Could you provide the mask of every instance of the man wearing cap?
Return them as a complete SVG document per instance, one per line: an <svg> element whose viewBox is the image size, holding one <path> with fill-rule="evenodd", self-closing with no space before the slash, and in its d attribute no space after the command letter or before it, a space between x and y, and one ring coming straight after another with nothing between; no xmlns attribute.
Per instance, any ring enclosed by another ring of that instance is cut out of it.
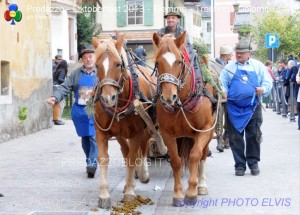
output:
<svg viewBox="0 0 300 215"><path fill-rule="evenodd" d="M218 63L224 67L226 66L231 59L232 57L233 50L229 45L225 45L225 44L220 47L220 57L219 57L215 59L217 63Z"/></svg>
<svg viewBox="0 0 300 215"><path fill-rule="evenodd" d="M167 34L173 34L176 39L180 34L184 32L184 29L180 26L178 24L181 17L181 15L180 15L175 12L169 12L168 14L164 15L164 17L167 21L167 26L163 28L162 28L157 32L160 37L161 35L161 37ZM188 34L186 34L186 46L189 53L191 56L192 49L193 51L192 45L189 38Z"/></svg>
<svg viewBox="0 0 300 215"><path fill-rule="evenodd" d="M175 12L169 12L168 14L164 15L164 17L167 21L167 26L163 28L162 28L157 32L159 36L163 37L164 35L168 34L172 34L177 38L180 34L184 32L184 28L178 25L180 17L182 16ZM187 49L190 55L193 48L193 47L190 41L188 34L186 34L185 42L186 42Z"/></svg>
<svg viewBox="0 0 300 215"><path fill-rule="evenodd" d="M219 112L220 115L218 117L218 122L216 126L217 142L218 143L216 148L219 152L223 152L224 148L229 149L229 141L227 133L226 123L227 119L226 118L226 114L227 110L226 109L226 101L222 103L222 111ZM222 70L228 63L231 59L232 57L233 49L228 45L225 44L220 47L220 56L215 59L215 60L219 65L214 64L210 64L210 65L218 74L219 75ZM223 114L225 114L225 122L223 127L223 125ZM224 129L224 133L222 135L222 133Z"/></svg>
<svg viewBox="0 0 300 215"><path fill-rule="evenodd" d="M182 16L174 12L169 12L168 14L164 15L164 17L167 21L167 26L161 29L157 32L159 36L163 37L164 35L169 34L173 34L176 39L180 34L184 32L184 29L180 26L178 25L180 17ZM183 56L184 56L189 60L189 64L194 66L193 67L195 71L197 77L202 75L200 68L197 58L197 54L195 50L194 50L189 38L188 34L186 34L186 46L184 50L183 51Z"/></svg>
<svg viewBox="0 0 300 215"><path fill-rule="evenodd" d="M262 140L261 134L262 116L262 110L259 104L262 95L266 96L270 93L272 86L272 79L265 66L260 62L251 58L250 59L251 46L249 38L241 38L241 40L237 43L235 48L236 56L236 60L232 61L226 65L224 69L221 71L220 78L224 91L227 95L228 134L230 146L233 153L235 164L235 175L242 176L245 174L247 164L251 171L251 175L258 175L260 172L258 165L260 158L260 144ZM245 148L245 141L246 143L246 151Z"/></svg>
<svg viewBox="0 0 300 215"><path fill-rule="evenodd" d="M98 83L97 73L97 69L95 65L95 56L94 51L90 45L82 46L81 52L79 56L82 60L83 66L75 70L66 78L65 82L60 85L53 93L52 97L48 98L48 103L52 105L59 102L68 95L71 91L75 91L75 102L72 107L71 113L72 119L76 129L77 134L81 137L82 147L86 156L86 161L87 165L86 169L88 178L94 178L94 175L97 168L98 151L98 147L95 138L94 117L92 116L89 117L86 110L86 103L89 99L94 86Z"/></svg>

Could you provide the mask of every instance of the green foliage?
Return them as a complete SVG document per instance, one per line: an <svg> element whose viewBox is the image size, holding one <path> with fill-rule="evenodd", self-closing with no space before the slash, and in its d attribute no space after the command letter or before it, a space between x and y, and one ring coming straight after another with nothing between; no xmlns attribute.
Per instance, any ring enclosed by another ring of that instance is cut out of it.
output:
<svg viewBox="0 0 300 215"><path fill-rule="evenodd" d="M245 37L249 36L249 34L253 31L253 27L250 25L244 25L239 28L239 32L241 37Z"/></svg>
<svg viewBox="0 0 300 215"><path fill-rule="evenodd" d="M71 120L72 119L71 116L71 109L72 108L68 107L69 108L65 107L62 114L62 118L65 119Z"/></svg>
<svg viewBox="0 0 300 215"><path fill-rule="evenodd" d="M26 107L19 107L18 117L20 121L20 123L23 123L27 118L27 114L28 108Z"/></svg>
<svg viewBox="0 0 300 215"><path fill-rule="evenodd" d="M208 55L208 50L207 45L203 42L194 42L193 44L193 48L196 49L199 57L206 56Z"/></svg>
<svg viewBox="0 0 300 215"><path fill-rule="evenodd" d="M282 9L274 9L265 13L263 17L256 17L256 24L253 30L254 36L254 40L258 48L256 54L254 55L262 61L265 61L267 58L267 50L265 47L265 33L278 33L280 41L280 46L277 50L277 53L284 53L285 55L292 54L300 50L300 42L299 38L300 32L300 12L296 11L295 13L291 13Z"/></svg>
<svg viewBox="0 0 300 215"><path fill-rule="evenodd" d="M211 85L217 89L221 89L221 86L220 88L218 77L213 76L212 72L209 70L208 65L209 58L208 53L208 49L206 44L202 42L194 42L193 44L193 48L197 50L198 56L198 60L203 76L204 81L211 84Z"/></svg>
<svg viewBox="0 0 300 215"><path fill-rule="evenodd" d="M210 83L211 83L212 77L210 75L209 68L208 70L207 62L209 58L208 53L208 49L205 43L203 42L194 42L193 44L193 48L197 50L198 56L198 61L200 65L201 71L203 72L204 80Z"/></svg>
<svg viewBox="0 0 300 215"><path fill-rule="evenodd" d="M78 44L78 53L80 53L81 47L86 44L91 44L92 41L91 40L93 36L97 36L99 35L101 30L99 26L96 25L95 20L95 16L96 16L95 12L90 12L92 13L81 13L77 15L77 24ZM93 4L91 3L87 3L81 6L84 8L85 7L90 8L88 7L93 7Z"/></svg>

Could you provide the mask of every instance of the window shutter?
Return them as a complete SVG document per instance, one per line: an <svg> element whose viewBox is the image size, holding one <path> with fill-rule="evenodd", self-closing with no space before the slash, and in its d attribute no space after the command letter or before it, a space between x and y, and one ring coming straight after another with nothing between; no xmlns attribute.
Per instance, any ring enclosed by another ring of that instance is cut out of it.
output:
<svg viewBox="0 0 300 215"><path fill-rule="evenodd" d="M153 25L153 0L144 0L144 25L149 26Z"/></svg>
<svg viewBox="0 0 300 215"><path fill-rule="evenodd" d="M117 15L117 25L118 27L122 27L126 26L126 4L125 0L117 0L117 10L118 8Z"/></svg>

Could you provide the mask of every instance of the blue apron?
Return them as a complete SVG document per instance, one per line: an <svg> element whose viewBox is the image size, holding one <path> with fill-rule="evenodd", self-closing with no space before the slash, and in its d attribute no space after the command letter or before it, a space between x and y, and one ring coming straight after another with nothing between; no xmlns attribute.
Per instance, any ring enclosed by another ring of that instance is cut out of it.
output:
<svg viewBox="0 0 300 215"><path fill-rule="evenodd" d="M237 68L235 74L243 79L243 81L234 75L232 79L229 87L227 105L227 109L229 118L234 127L241 133L243 131L250 120L253 114L253 112L258 105L259 101L256 95L255 89L251 86L249 84L253 85L254 87L258 87L258 79L257 75L255 71L249 71L241 70ZM244 82L250 83L248 84Z"/></svg>
<svg viewBox="0 0 300 215"><path fill-rule="evenodd" d="M93 87L97 81L97 76L93 75L90 75L82 74L75 89L75 102L73 106L72 107L71 113L72 119L76 129L77 135L81 137L90 136L94 136L95 134L94 122L94 118L93 116L89 118L86 109L86 101L88 100L89 96L84 96L89 94L87 93L94 88Z"/></svg>

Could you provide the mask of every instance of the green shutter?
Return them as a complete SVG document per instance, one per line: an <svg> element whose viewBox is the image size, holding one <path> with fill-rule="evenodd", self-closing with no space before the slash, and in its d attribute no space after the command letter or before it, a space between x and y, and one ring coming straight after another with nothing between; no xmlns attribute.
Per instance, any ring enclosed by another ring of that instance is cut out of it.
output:
<svg viewBox="0 0 300 215"><path fill-rule="evenodd" d="M117 17L117 25L118 27L122 27L126 26L126 4L125 0L117 0L117 10L118 8Z"/></svg>
<svg viewBox="0 0 300 215"><path fill-rule="evenodd" d="M181 12L180 27L181 25L184 29L185 27L185 18Z"/></svg>
<svg viewBox="0 0 300 215"><path fill-rule="evenodd" d="M153 0L144 0L144 25L150 26L153 25Z"/></svg>

